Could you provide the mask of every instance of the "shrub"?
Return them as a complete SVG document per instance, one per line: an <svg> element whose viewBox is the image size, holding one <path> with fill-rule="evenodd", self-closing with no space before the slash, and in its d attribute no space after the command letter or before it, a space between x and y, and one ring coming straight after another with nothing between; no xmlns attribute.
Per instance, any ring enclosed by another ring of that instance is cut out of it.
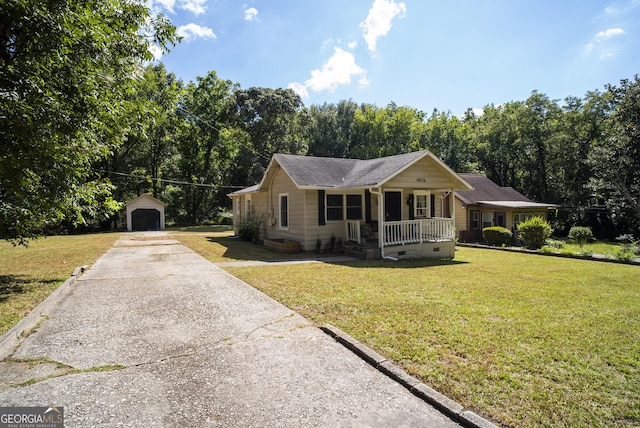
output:
<svg viewBox="0 0 640 428"><path fill-rule="evenodd" d="M245 218L240 222L239 227L239 237L247 241L254 242L259 240L261 226L262 222L260 218L254 215L250 215Z"/></svg>
<svg viewBox="0 0 640 428"><path fill-rule="evenodd" d="M492 227L487 227L483 229L483 238L488 245L496 246L511 245L513 240L513 235L511 231L503 227L497 226Z"/></svg>
<svg viewBox="0 0 640 428"><path fill-rule="evenodd" d="M565 247L565 242L561 240L547 239L545 242L545 246L551 248L561 249Z"/></svg>
<svg viewBox="0 0 640 428"><path fill-rule="evenodd" d="M588 227L575 226L570 229L568 236L569 239L575 242L579 245L582 251L585 244L591 240L593 240L593 235L591 229Z"/></svg>
<svg viewBox="0 0 640 428"><path fill-rule="evenodd" d="M546 240L552 235L552 228L545 220L540 217L534 217L517 225L517 229L520 237L527 248L536 250L542 248Z"/></svg>

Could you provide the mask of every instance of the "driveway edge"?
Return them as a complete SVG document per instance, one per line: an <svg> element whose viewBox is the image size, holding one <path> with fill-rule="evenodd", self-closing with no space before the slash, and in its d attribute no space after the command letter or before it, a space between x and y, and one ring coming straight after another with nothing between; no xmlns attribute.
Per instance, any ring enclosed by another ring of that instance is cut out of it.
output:
<svg viewBox="0 0 640 428"><path fill-rule="evenodd" d="M5 359L13 354L17 348L26 337L25 333L35 328L44 319L48 312L58 301L65 290L74 284L81 275L88 269L87 265L79 267L76 267L70 277L66 280L43 301L3 335L0 339L0 361Z"/></svg>
<svg viewBox="0 0 640 428"><path fill-rule="evenodd" d="M416 379L375 351L330 324L324 324L320 329L384 374L402 385L416 396L434 407L454 420L469 428L498 428L498 426L469 410L465 410L463 406Z"/></svg>

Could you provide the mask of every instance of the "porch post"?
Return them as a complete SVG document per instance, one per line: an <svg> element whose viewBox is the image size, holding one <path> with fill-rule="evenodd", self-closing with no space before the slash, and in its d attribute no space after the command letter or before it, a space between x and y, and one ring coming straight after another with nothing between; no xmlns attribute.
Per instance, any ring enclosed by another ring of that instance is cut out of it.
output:
<svg viewBox="0 0 640 428"><path fill-rule="evenodd" d="M451 216L453 223L453 239L454 243L456 242L455 219L455 190L452 189L450 195L450 208Z"/></svg>
<svg viewBox="0 0 640 428"><path fill-rule="evenodd" d="M384 213L384 193L381 187L378 194L378 220L379 224L378 237L378 246L381 250L384 246L384 241L385 227L384 222L385 218Z"/></svg>
<svg viewBox="0 0 640 428"><path fill-rule="evenodd" d="M450 207L451 218L454 219L454 226L455 224L455 190L452 189L450 192L450 199L449 203Z"/></svg>

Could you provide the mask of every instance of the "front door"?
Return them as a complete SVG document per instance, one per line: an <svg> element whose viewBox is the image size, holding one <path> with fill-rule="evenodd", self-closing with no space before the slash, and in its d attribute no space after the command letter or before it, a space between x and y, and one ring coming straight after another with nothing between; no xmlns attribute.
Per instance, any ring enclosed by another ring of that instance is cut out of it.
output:
<svg viewBox="0 0 640 428"><path fill-rule="evenodd" d="M402 192L385 192L384 197L385 218L385 222L392 221L402 221Z"/></svg>

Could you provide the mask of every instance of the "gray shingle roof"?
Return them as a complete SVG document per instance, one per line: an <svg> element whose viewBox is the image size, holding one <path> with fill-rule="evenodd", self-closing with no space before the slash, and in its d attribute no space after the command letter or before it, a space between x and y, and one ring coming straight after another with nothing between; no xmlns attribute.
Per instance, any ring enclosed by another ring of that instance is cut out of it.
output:
<svg viewBox="0 0 640 428"><path fill-rule="evenodd" d="M419 151L410 153L369 160L363 160L316 157L276 154L274 158L287 172L298 187L323 187L330 188L374 186L388 179L409 165L426 155L428 151Z"/></svg>
<svg viewBox="0 0 640 428"><path fill-rule="evenodd" d="M466 204L476 204L482 201L505 201L534 202L511 187L501 187L482 174L465 174L463 173L458 175L473 186L474 190L456 191L456 196Z"/></svg>

